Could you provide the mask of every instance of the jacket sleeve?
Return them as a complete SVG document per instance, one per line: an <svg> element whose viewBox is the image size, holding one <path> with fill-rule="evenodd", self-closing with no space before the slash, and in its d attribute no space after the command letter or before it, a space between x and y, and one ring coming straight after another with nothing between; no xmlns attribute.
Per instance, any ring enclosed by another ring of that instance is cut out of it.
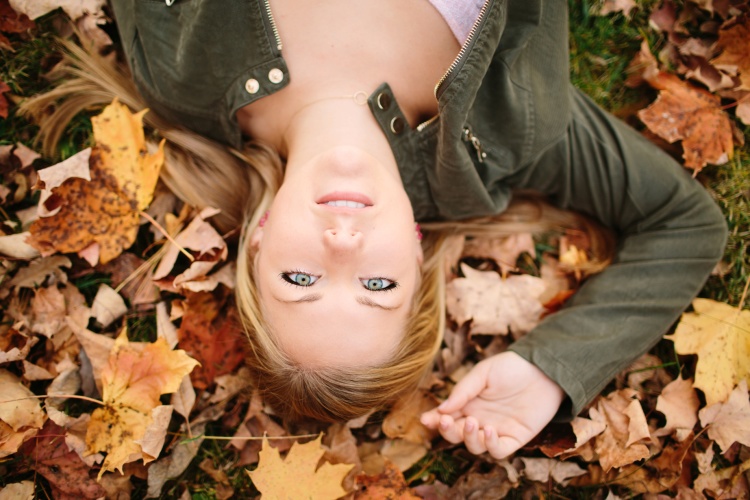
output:
<svg viewBox="0 0 750 500"><path fill-rule="evenodd" d="M566 134L535 159L505 180L515 189L531 189L548 194L556 205L589 214L618 233L618 245L614 261L605 271L587 280L563 310L548 317L531 332L512 345L511 349L540 368L563 388L570 399L570 406L563 409L558 417L573 418L618 373L657 342L699 291L711 270L722 255L727 231L723 215L706 190L671 158L637 132L599 108L583 94L570 87L571 119Z"/></svg>

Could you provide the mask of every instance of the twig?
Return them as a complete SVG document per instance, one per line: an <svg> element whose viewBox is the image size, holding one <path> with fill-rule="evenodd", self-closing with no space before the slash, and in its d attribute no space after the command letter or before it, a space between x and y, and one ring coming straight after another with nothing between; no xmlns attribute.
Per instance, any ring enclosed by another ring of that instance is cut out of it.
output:
<svg viewBox="0 0 750 500"><path fill-rule="evenodd" d="M159 223L154 219L150 215L141 210L140 215L146 219L156 227L164 236L168 241L176 246L181 253L182 253L192 262L195 260L193 256L177 243Z"/></svg>
<svg viewBox="0 0 750 500"><path fill-rule="evenodd" d="M1 404L25 400L32 399L60 398L71 399L77 399L90 402L95 403L99 405L104 406L104 402L91 398L84 396L73 395L59 394L53 394L49 395L37 395L27 396L27 397L8 400L1 400L0 403Z"/></svg>

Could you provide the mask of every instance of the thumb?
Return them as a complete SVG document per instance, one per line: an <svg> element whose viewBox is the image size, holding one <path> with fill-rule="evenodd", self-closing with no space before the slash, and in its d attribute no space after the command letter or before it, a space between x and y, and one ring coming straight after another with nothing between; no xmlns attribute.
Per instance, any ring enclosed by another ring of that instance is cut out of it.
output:
<svg viewBox="0 0 750 500"><path fill-rule="evenodd" d="M449 414L460 410L470 401L479 395L485 388L487 384L487 376L489 369L489 364L480 361L465 377L461 379L453 389L450 395L437 409L440 413Z"/></svg>

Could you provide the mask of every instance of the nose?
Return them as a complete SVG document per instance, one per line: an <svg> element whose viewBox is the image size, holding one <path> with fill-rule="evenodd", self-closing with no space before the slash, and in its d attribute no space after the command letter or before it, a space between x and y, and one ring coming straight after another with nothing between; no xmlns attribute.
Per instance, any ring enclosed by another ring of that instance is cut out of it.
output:
<svg viewBox="0 0 750 500"><path fill-rule="evenodd" d="M349 229L340 229L327 229L324 233L324 244L330 249L339 252L349 252L361 248L363 241L363 236L361 232Z"/></svg>

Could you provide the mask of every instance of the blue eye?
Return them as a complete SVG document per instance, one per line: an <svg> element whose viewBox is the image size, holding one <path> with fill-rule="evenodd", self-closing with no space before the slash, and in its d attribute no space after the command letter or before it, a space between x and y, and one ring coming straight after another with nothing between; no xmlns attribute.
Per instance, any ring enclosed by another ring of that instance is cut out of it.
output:
<svg viewBox="0 0 750 500"><path fill-rule="evenodd" d="M313 285L319 278L310 274L299 272L292 272L290 273L281 273L280 276L283 280L291 284L298 286L307 287Z"/></svg>
<svg viewBox="0 0 750 500"><path fill-rule="evenodd" d="M394 289L399 285L394 281L383 278L371 278L369 279L362 279L361 281L363 285L367 290L372 291L384 291Z"/></svg>

